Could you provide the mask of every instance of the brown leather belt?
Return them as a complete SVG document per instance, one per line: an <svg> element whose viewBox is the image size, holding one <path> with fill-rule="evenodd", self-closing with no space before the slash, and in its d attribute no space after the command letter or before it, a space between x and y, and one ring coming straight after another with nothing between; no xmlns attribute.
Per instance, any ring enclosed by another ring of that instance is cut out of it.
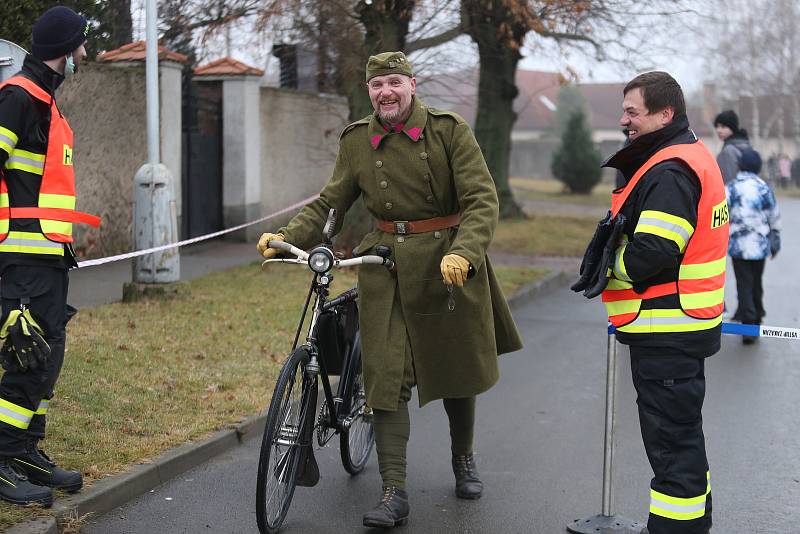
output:
<svg viewBox="0 0 800 534"><path fill-rule="evenodd" d="M460 214L457 213L446 216L422 220L410 221L386 221L377 219L377 225L380 230L388 233L404 235L409 234L415 234L441 230L455 226L460 223Z"/></svg>

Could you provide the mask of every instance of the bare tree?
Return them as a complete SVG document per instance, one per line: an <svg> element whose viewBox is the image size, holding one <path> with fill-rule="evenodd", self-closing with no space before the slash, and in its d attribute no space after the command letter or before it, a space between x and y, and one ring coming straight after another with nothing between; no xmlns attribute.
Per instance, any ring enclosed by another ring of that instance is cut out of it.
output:
<svg viewBox="0 0 800 534"><path fill-rule="evenodd" d="M715 21L714 30L709 35L708 69L715 81L721 96L736 108L743 106L739 111L749 116L747 126L754 143L765 137L777 137L781 151L787 132L791 131L795 146L800 146L800 97L797 90L800 79L800 39L796 33L800 23L800 5L793 0L720 0L716 3L719 10L725 9L726 17Z"/></svg>
<svg viewBox="0 0 800 534"><path fill-rule="evenodd" d="M475 132L495 181L501 205L501 218L523 217L523 212L514 200L508 180L511 145L511 133L516 117L512 104L518 93L515 81L517 65L522 56L520 52L528 39L551 39L569 45L581 47L600 61L616 55L620 61L629 50L641 51L636 41L637 37L653 36L652 26L647 34L635 31L637 21L662 18L685 9L681 0L653 2L644 7L633 0L462 0L462 27L477 44L480 61L480 74ZM619 39L624 34L628 45Z"/></svg>

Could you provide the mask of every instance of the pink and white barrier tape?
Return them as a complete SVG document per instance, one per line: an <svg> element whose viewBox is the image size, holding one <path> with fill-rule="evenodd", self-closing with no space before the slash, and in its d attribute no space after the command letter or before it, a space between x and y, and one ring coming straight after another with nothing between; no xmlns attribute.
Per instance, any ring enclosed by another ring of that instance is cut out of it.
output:
<svg viewBox="0 0 800 534"><path fill-rule="evenodd" d="M279 216L292 211L303 206L319 197L319 194L316 194L281 210L261 218L227 229L181 241L147 249L108 257L89 260L78 262L78 268L94 266L137 257L191 244L210 239L248 227Z"/></svg>

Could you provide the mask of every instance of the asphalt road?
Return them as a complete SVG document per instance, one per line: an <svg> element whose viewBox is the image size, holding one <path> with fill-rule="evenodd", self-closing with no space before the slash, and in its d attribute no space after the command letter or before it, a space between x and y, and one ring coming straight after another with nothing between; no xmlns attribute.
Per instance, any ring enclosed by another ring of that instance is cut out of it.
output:
<svg viewBox="0 0 800 534"><path fill-rule="evenodd" d="M478 399L476 454L486 488L483 499L470 503L454 498L446 416L439 402L412 411L412 434L409 449L409 485L412 514L409 524L397 533L562 533L567 522L600 513L606 348L605 321L601 304L575 295L564 289L544 295L514 313L527 347L523 351L501 357L501 383ZM714 496L714 532L728 534L799 533L800 477L800 342L766 339L746 348L736 336L724 336L722 351L707 361L707 396L704 416ZM219 533L257 533L254 509L258 438L107 514L87 521L81 532L86 534ZM317 488L298 488L282 532L311 534L364 532L360 516L378 500L380 482L374 455L364 473L351 479L341 467L336 442L317 452L322 478ZM646 518L651 473L640 440L627 351L621 347L618 382L614 512L640 521ZM777 260L768 264L765 277L767 325L800 327L797 299L800 289L796 274L800 268L800 200L781 199L784 216L784 250ZM736 299L732 282L728 290L729 308Z"/></svg>

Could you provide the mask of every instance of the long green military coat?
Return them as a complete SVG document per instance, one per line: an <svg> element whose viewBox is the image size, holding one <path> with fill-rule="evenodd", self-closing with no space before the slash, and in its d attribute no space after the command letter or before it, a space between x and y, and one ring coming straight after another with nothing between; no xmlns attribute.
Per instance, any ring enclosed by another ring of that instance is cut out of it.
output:
<svg viewBox="0 0 800 534"><path fill-rule="evenodd" d="M321 231L330 208L336 208L340 219L360 194L367 209L376 219L411 221L461 213L461 226L441 231L401 236L376 230L366 235L356 250L356 254L374 254L379 243L392 248L396 274L378 266L361 266L358 274L360 319L367 403L375 409L396 410L407 352L413 357L420 405L439 398L458 398L476 395L490 388L499 378L497 355L521 349L522 343L486 253L498 220L498 202L494 184L471 129L459 115L427 107L415 96L412 114L401 132L387 132L375 116L369 116L346 127L340 141L340 148L332 178L315 201L303 208L281 232L287 241L305 249L321 242ZM453 288L454 310L448 310L448 293L440 271L441 258L451 252L466 258L477 272L462 288Z"/></svg>

